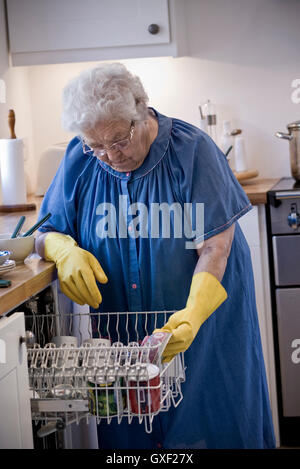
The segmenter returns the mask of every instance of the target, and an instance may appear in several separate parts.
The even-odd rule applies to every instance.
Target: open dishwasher
[[[170,363],[162,363],[161,354],[167,342],[166,334],[159,333],[151,335],[154,330],[163,326],[172,312],[165,311],[153,312],[85,313],[60,314],[52,311],[45,314],[33,314],[25,316],[27,354],[32,417],[33,425],[37,427],[37,436],[42,438],[65,429],[74,422],[78,424],[84,419],[87,424],[94,419],[98,425],[105,419],[108,424],[115,418],[119,424],[124,418],[130,424],[134,418],[144,426],[146,432],[151,433],[153,418],[160,412],[168,411],[171,405],[178,406],[183,398],[181,384],[185,379],[184,353],[178,354]]]

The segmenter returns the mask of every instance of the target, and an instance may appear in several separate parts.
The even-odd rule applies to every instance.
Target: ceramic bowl
[[[32,235],[25,237],[20,236],[16,238],[10,238],[11,234],[7,233],[3,233],[5,234],[0,234],[0,251],[10,251],[10,259],[15,260],[16,264],[23,263],[27,256],[33,252],[34,246],[34,235]]]

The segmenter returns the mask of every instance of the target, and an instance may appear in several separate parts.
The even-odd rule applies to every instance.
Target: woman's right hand
[[[108,280],[98,260],[89,252],[79,247],[72,237],[59,233],[51,232],[45,237],[44,246],[45,259],[50,260],[55,262],[57,268],[61,291],[69,297],[73,301],[81,305],[87,304],[96,309],[102,301],[102,297],[97,285],[96,280],[101,283],[105,284]]]

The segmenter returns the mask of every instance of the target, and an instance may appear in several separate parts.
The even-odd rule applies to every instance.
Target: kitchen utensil
[[[25,234],[21,235],[24,237],[27,237],[31,235],[47,220],[51,217],[51,213],[49,213],[45,216],[28,230]]]
[[[291,123],[287,125],[287,130],[288,128],[289,133],[277,132],[276,131],[275,136],[279,138],[289,140],[290,156],[290,163],[292,176],[296,181],[300,181],[300,120]]]
[[[225,155],[227,158],[229,154],[233,148],[232,144],[228,149],[225,154]]]
[[[0,266],[2,265],[8,260],[11,253],[8,251],[0,251]]]
[[[25,221],[26,216],[21,216],[12,235],[11,238],[16,238],[19,234],[22,227]]]
[[[21,236],[16,238],[11,238],[11,233],[0,234],[0,250],[6,250],[11,252],[10,259],[16,261],[16,263],[20,263],[24,262],[25,258],[33,251],[34,247],[34,234],[26,237]]]

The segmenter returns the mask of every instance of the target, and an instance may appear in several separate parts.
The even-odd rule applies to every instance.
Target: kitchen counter
[[[260,179],[256,178],[248,181],[243,181],[242,186],[244,190],[248,196],[252,205],[267,204],[267,193],[281,178]]]
[[[8,279],[12,281],[11,287],[0,289],[0,315],[14,308],[42,290],[56,278],[56,272],[54,263],[45,261],[35,255],[26,259],[25,263],[16,267],[13,271],[2,274],[3,279]],[[12,232],[21,215],[26,215],[26,220],[23,228],[26,232],[37,220],[39,210],[43,197],[29,197],[28,202],[36,204],[36,210],[3,214],[0,217],[0,233]],[[254,179],[243,183],[242,187],[245,191],[253,205],[266,204],[267,200],[267,193],[280,179]]]
[[[52,262],[47,262],[38,257],[27,258],[24,263],[19,265],[11,271],[1,275],[1,278],[10,280],[12,283],[10,287],[0,289],[0,315],[10,311],[47,287],[50,283],[56,279],[56,273],[55,264]]]
[[[0,315],[13,309],[48,286],[56,277],[56,271],[54,262],[47,262],[35,255],[26,258],[25,263],[19,265],[13,270],[1,275],[1,278],[9,280],[13,283],[9,288],[0,288]],[[36,223],[40,206],[43,199],[42,197],[28,197],[28,203],[35,203],[37,209],[23,212],[3,213],[0,214],[0,233],[12,233],[21,215],[25,215],[26,219],[22,231],[25,231]]]

